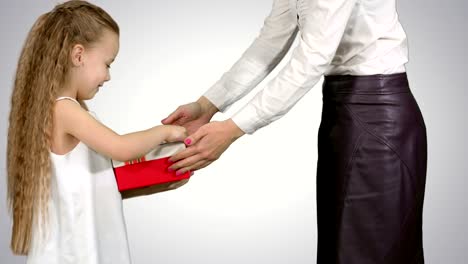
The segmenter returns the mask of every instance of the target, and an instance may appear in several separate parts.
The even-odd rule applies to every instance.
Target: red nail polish
[[[192,141],[190,139],[186,139],[185,142],[186,145],[190,145]]]

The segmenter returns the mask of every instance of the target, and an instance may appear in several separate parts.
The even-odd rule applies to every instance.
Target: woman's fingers
[[[178,119],[182,116],[181,115],[180,107],[179,107],[168,116],[162,120],[161,121],[162,124],[167,125],[172,124]]]
[[[169,161],[175,163],[186,158],[196,155],[199,152],[196,146],[191,146],[193,147],[189,147],[182,151],[174,155],[169,158]],[[173,166],[172,164],[171,166]]]
[[[183,125],[189,122],[197,119],[201,117],[202,115],[202,110],[200,104],[196,102],[192,102],[184,105],[179,106],[176,110],[167,117],[161,121],[164,124],[174,124]]]
[[[187,167],[184,167],[178,170],[177,169],[176,175],[181,175],[188,171],[190,171],[192,174],[190,175],[193,175],[193,170],[194,171],[201,169],[211,164],[213,162],[205,159],[201,159],[203,160],[200,160],[194,164]]]
[[[170,169],[175,171],[179,174],[183,173],[189,170],[196,170],[207,166],[219,158],[222,154],[230,145],[234,141],[241,135],[236,125],[232,130],[232,125],[228,122],[212,122],[200,127],[197,132],[186,138],[185,142],[188,148],[181,152],[171,157],[169,161],[176,162],[170,166]]]
[[[202,169],[202,168],[206,167],[212,163],[213,161],[206,160],[202,160],[192,166],[188,168],[190,172],[191,170],[192,172],[196,170]]]
[[[201,127],[196,131],[185,139],[184,142],[187,146],[192,146],[197,144],[202,138],[208,134],[208,133],[205,128],[206,127],[205,125]]]
[[[170,167],[171,170],[176,171],[176,175],[179,175],[184,173],[188,171],[196,170],[197,169],[204,164],[208,162],[205,158],[204,160],[200,155],[195,155],[182,160],[174,164]]]

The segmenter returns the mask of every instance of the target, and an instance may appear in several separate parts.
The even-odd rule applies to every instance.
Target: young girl
[[[147,130],[120,136],[97,121],[87,110],[83,100],[91,99],[110,78],[109,69],[119,50],[119,26],[103,9],[84,1],[73,0],[56,6],[53,10],[39,17],[29,33],[19,60],[11,103],[8,138],[8,199],[13,218],[11,249],[15,254],[28,254],[28,263],[64,264],[69,263],[131,263],[122,210],[121,197],[117,189],[109,158],[123,161],[133,159],[145,154],[162,142],[182,141],[186,135],[184,127],[165,125],[157,126]]]

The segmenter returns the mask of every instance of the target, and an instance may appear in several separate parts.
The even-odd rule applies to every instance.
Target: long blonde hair
[[[58,5],[51,11],[40,16],[31,29],[25,42],[18,62],[11,102],[11,108],[9,122],[7,154],[8,190],[8,204],[13,220],[11,247],[14,254],[27,254],[31,242],[33,226],[39,224],[39,218],[47,215],[47,205],[50,195],[50,147],[53,116],[53,106],[57,95],[65,82],[71,63],[71,50],[74,45],[81,44],[86,47],[95,42],[102,36],[103,30],[107,29],[119,35],[119,28],[116,22],[103,9],[85,1],[72,0]]]

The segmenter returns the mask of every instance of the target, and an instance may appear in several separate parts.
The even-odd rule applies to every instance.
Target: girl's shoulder
[[[64,101],[74,102],[74,103],[79,105],[81,106],[79,102],[74,98],[66,96],[60,96],[62,97],[58,97],[55,101],[57,102]]]
[[[74,122],[74,120],[77,116],[82,115],[87,111],[83,109],[79,102],[75,99],[70,97],[60,97],[56,99],[53,109],[53,117],[54,129],[60,129],[65,127],[67,122]]]
[[[74,115],[82,114],[86,113],[89,114],[94,117],[92,113],[87,110],[86,106],[81,105],[76,99],[69,97],[58,97],[55,102],[54,107],[54,112],[53,110],[54,118],[55,118],[61,119],[59,118],[73,119]],[[61,120],[56,120],[59,121]]]
[[[53,124],[51,136],[50,148],[50,152],[58,156],[63,155],[72,151],[80,142],[80,140],[71,135],[67,129],[68,123],[73,122],[77,122],[73,120],[75,120],[77,116],[85,114],[88,115],[87,111],[83,109],[76,99],[69,97],[60,97],[56,99],[53,110]]]

